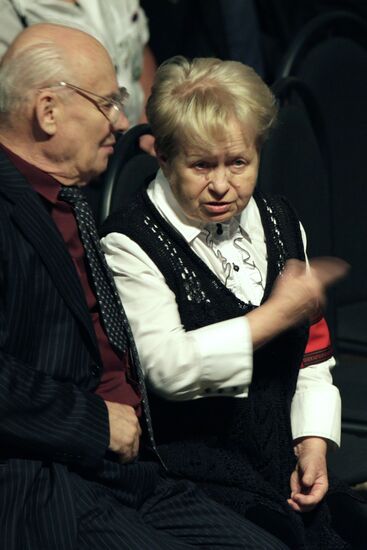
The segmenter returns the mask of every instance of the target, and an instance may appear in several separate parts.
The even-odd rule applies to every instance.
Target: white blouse
[[[245,316],[224,321],[186,332],[182,325],[174,294],[167,285],[161,272],[140,246],[126,236],[119,233],[110,233],[101,242],[109,265],[113,272],[119,293],[129,318],[141,360],[148,382],[155,392],[170,400],[187,400],[213,396],[231,396],[245,399],[252,378],[253,356],[251,332]],[[228,288],[239,298],[258,306],[262,298],[267,270],[265,237],[256,203],[252,198],[242,214],[224,225],[195,223],[188,219],[178,204],[163,173],[159,171],[156,178],[147,189],[149,197],[160,213],[182,236],[196,253]],[[294,439],[312,435],[326,438],[339,446],[341,426],[341,402],[338,389],[332,384],[331,370],[336,361],[332,358],[319,364],[300,369],[296,390],[292,403],[291,414],[292,435]]]

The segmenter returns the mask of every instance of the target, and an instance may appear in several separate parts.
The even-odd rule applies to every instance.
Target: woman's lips
[[[227,212],[230,208],[231,203],[225,202],[227,203],[221,202],[208,202],[210,203],[205,203],[205,207],[208,212],[215,214],[219,214]]]

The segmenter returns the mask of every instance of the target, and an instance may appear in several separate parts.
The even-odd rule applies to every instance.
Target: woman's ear
[[[160,167],[164,175],[168,178],[170,173],[170,164],[167,158],[167,156],[163,154],[156,147],[156,156]]]
[[[156,146],[156,144],[154,145],[155,149],[156,156],[161,168],[163,169],[164,166],[167,165],[167,157],[163,154],[161,152]]]
[[[58,105],[56,94],[49,90],[41,90],[37,97],[35,108],[35,112],[39,127],[44,131],[47,135],[52,136],[56,133],[57,123],[57,117],[59,108]]]

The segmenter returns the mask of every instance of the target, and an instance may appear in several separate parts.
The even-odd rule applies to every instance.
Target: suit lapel
[[[38,195],[34,192],[25,179],[14,167],[2,151],[0,151],[0,191],[8,197],[14,204],[14,209],[12,213],[12,218],[26,239],[30,242],[41,258],[48,271],[53,282],[59,293],[63,298],[67,306],[82,324],[93,346],[97,347],[95,334],[82,287],[74,265],[61,235]]]

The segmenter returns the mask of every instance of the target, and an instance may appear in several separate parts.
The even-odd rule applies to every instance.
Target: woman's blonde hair
[[[256,146],[260,148],[275,121],[278,109],[275,98],[268,87],[252,68],[236,61],[224,61],[214,58],[197,58],[190,61],[180,55],[166,61],[158,68],[152,92],[147,104],[147,117],[156,140],[157,150],[168,160],[173,160],[179,153],[181,148],[188,145],[205,149],[210,148],[219,141],[226,138],[228,125],[233,119],[237,121],[245,134],[250,126],[254,130],[256,138]]]

